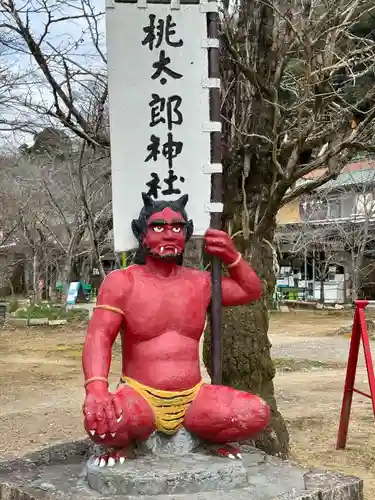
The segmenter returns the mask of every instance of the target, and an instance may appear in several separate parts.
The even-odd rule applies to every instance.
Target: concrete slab
[[[19,328],[24,328],[28,327],[29,321],[28,319],[14,317],[10,317],[7,319],[7,323],[11,325],[15,326]]]
[[[363,480],[338,473],[305,469],[289,462],[268,456],[253,448],[247,447],[243,449],[244,463],[206,456],[204,460],[198,452],[172,459],[163,466],[160,461],[154,466],[147,468],[145,458],[137,458],[113,469],[101,469],[103,477],[114,477],[117,473],[120,478],[128,477],[130,485],[126,486],[128,493],[105,492],[101,493],[90,488],[87,479],[88,469],[85,462],[93,451],[89,441],[82,441],[53,446],[13,461],[0,462],[0,500],[33,500],[48,499],[85,500],[189,500],[363,500]],[[233,488],[223,480],[215,486],[209,476],[214,468],[224,470],[229,464],[233,464],[232,476],[238,474],[239,482],[233,484]],[[142,466],[149,480],[153,481],[152,474],[160,476],[156,480],[159,485],[158,489],[150,489],[145,495],[135,495],[140,484],[146,484],[145,477],[141,473]],[[171,485],[175,480],[175,472],[179,475],[184,474],[185,482],[180,483],[174,491]],[[194,462],[194,458],[198,463],[207,465],[206,476],[203,476],[199,466]],[[183,489],[188,486],[186,479],[195,481],[189,483],[192,489]],[[172,471],[173,482],[168,483],[168,476]],[[201,475],[194,478],[194,470],[198,471]],[[154,458],[149,458],[149,466]],[[164,477],[164,486],[160,487]]]
[[[58,326],[65,325],[67,324],[67,320],[63,319],[58,319],[60,320],[49,320],[48,322],[49,326]]]
[[[194,494],[202,491],[231,490],[248,486],[248,475],[247,468],[238,460],[233,461],[206,455],[202,453],[192,453],[179,459],[155,457],[144,457],[129,461],[125,464],[102,468],[96,467],[91,459],[87,464],[87,480],[90,487],[103,495],[150,496],[177,494]]]
[[[29,321],[29,326],[35,326],[48,325],[49,321],[48,318],[30,318]]]

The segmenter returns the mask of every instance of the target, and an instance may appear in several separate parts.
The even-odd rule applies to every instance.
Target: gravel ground
[[[276,334],[269,336],[272,346],[271,354],[273,358],[283,358],[304,359],[325,362],[325,361],[340,362],[346,362],[348,357],[350,343],[350,339],[343,337],[292,337]],[[375,342],[371,342],[372,352],[375,352]]]
[[[52,330],[35,327],[27,330],[0,329],[0,455],[2,459],[21,455],[56,442],[83,438],[81,407],[84,395],[80,360],[86,326],[68,325]],[[306,465],[341,470],[364,478],[367,491],[366,500],[375,500],[375,437],[372,432],[373,418],[370,401],[356,395],[353,408],[348,447],[345,452],[336,452],[335,446],[345,373],[345,368],[329,369],[314,367],[302,369],[295,365],[291,371],[278,371],[275,380],[276,399],[289,427],[294,459]],[[292,312],[288,314],[273,314],[270,318],[270,338],[273,358],[346,363],[349,349],[350,340],[342,336],[332,336],[338,329],[350,325],[352,318],[349,314],[336,315]],[[368,388],[367,378],[361,354],[357,380],[358,388],[367,392]],[[116,384],[121,361],[117,353],[113,360],[111,387]]]

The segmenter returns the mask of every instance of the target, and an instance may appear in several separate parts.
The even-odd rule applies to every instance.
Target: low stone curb
[[[26,328],[30,326],[61,326],[67,324],[67,320],[63,319],[59,320],[50,320],[47,318],[19,318],[12,316],[8,317],[6,322],[7,324],[15,326],[19,328]]]
[[[65,325],[67,324],[67,320],[49,320],[49,323],[48,321],[49,326],[56,326]]]
[[[29,320],[24,318],[10,317],[6,320],[7,324],[15,326],[20,328],[24,328],[28,327],[29,323]]]
[[[29,318],[28,322],[29,326],[35,326],[48,325],[49,320],[47,319],[49,318]]]

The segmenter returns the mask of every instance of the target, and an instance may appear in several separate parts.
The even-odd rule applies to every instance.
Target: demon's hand
[[[235,262],[238,257],[238,252],[233,242],[227,233],[219,230],[213,229],[208,229],[205,235],[205,251],[209,254],[214,255],[221,259],[224,264],[229,265]]]
[[[92,436],[97,433],[103,440],[107,434],[111,434],[114,438],[119,423],[123,417],[121,405],[116,394],[111,394],[106,386],[105,389],[101,386],[97,388],[94,383],[87,386],[87,392],[83,408],[83,412],[85,417],[85,426]]]

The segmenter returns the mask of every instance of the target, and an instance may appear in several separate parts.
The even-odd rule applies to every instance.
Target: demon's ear
[[[190,239],[193,234],[194,229],[194,225],[192,220],[189,220],[186,225],[186,241],[188,241]]]
[[[131,222],[131,227],[134,235],[139,242],[142,242],[142,225],[137,219],[133,219],[132,224]]]
[[[185,208],[189,198],[188,194],[186,194],[182,196],[177,200],[176,199],[177,204],[183,208],[183,209]]]
[[[143,201],[145,207],[152,207],[154,204],[153,200],[150,196],[145,193],[142,193],[142,197]]]

